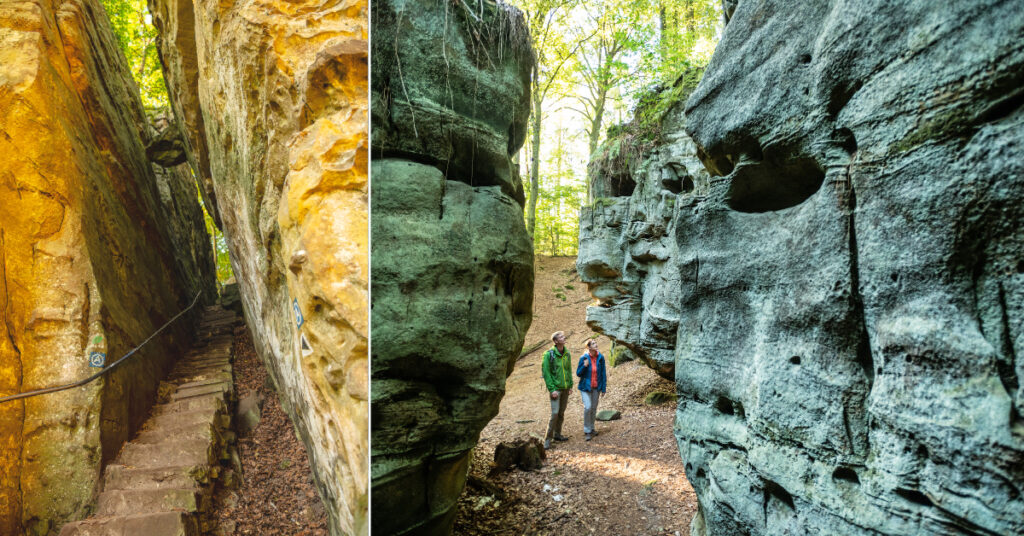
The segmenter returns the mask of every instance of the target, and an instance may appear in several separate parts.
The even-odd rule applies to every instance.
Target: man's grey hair
[[[554,341],[560,336],[564,336],[564,332],[562,331],[555,331],[551,336],[552,341]]]

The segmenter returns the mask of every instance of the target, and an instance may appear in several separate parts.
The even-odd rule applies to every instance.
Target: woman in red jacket
[[[597,434],[594,425],[600,395],[606,391],[606,377],[605,358],[597,349],[597,341],[591,338],[587,343],[587,352],[580,359],[576,374],[580,378],[579,387],[582,396],[584,408],[584,424],[585,440],[589,441]]]

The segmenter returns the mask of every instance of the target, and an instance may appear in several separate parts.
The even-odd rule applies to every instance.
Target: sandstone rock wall
[[[591,200],[580,212],[580,245],[576,268],[600,305],[588,308],[587,321],[589,326],[627,348],[638,358],[667,379],[674,379],[676,335],[680,320],[680,272],[674,261],[677,257],[677,211],[685,210],[688,201],[707,193],[710,177],[698,159],[696,146],[684,132],[685,120],[681,103],[667,111],[649,142],[641,139],[636,131],[645,129],[634,124],[627,126],[624,135],[612,138],[601,146],[589,167]],[[677,86],[661,92],[662,98],[677,99],[691,88]]]
[[[503,389],[532,318],[533,252],[523,223],[523,187],[510,158],[523,143],[529,106],[529,76],[533,58],[521,13],[499,2],[474,1],[456,3],[433,0],[391,0],[374,2],[372,109],[373,119],[373,388],[372,479],[374,534],[448,534],[454,520],[454,504],[464,486],[470,455],[482,429],[497,412]]]
[[[738,1],[706,75],[686,106],[686,128],[711,176],[706,187],[678,194],[670,217],[672,252],[665,262],[677,275],[678,323],[672,343],[679,401],[675,429],[686,472],[700,499],[691,534],[1017,534],[1024,531],[1024,398],[1021,324],[1024,307],[1024,178],[1020,156],[1024,133],[1024,14],[1013,1],[977,1],[939,7],[932,3]],[[641,225],[645,218],[599,218],[581,237],[581,273],[622,266],[634,241],[607,224]],[[641,322],[631,312],[609,322],[605,309],[588,312],[598,327]],[[651,197],[639,185],[633,199],[615,201],[613,207],[631,207]],[[648,344],[641,329],[621,330],[636,347]],[[610,288],[619,274],[590,275],[600,289]],[[623,288],[635,284],[620,267]]]
[[[91,352],[106,353],[108,363],[130,350],[202,293],[200,303],[215,298],[213,260],[191,178],[173,172],[154,171],[143,150],[151,134],[134,84],[102,8],[95,0],[23,0],[0,4],[0,320],[0,396],[81,380],[99,370],[88,365]],[[188,341],[197,315],[189,315],[177,322],[117,370],[86,386],[0,405],[0,534],[48,534],[66,521],[86,517],[93,505],[102,463],[113,458],[124,441],[137,429],[155,398],[158,383]]]
[[[150,7],[158,32],[162,63],[175,113],[188,142],[189,160],[204,183],[205,198],[215,201],[241,291],[244,311],[258,350],[309,453],[314,477],[327,508],[332,534],[365,534],[367,530],[368,451],[367,444],[368,397],[367,332],[368,328],[367,121],[367,5],[365,0],[227,3],[184,0],[150,0]]]

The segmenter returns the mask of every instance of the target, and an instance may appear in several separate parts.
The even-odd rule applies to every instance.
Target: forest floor
[[[620,420],[596,423],[597,437],[585,443],[582,428],[582,403],[578,391],[572,391],[562,432],[571,438],[566,442],[553,444],[542,469],[533,472],[513,471],[489,476],[496,444],[545,434],[550,408],[540,369],[540,359],[550,345],[550,334],[558,330],[573,332],[566,343],[577,360],[587,338],[595,334],[585,324],[585,307],[592,301],[584,283],[580,282],[575,270],[575,257],[536,257],[534,317],[524,348],[543,340],[547,343],[519,360],[507,383],[499,413],[483,431],[474,453],[468,485],[459,502],[454,534],[472,536],[489,534],[556,535],[577,536],[581,534],[648,535],[688,536],[690,522],[696,510],[696,496],[686,478],[673,434],[674,404],[646,406],[644,397],[652,391],[674,392],[674,385],[637,361],[608,368],[608,389],[597,409],[615,409],[623,413]],[[598,336],[599,351],[610,356],[610,340]]]
[[[214,509],[221,535],[260,535],[327,536],[326,512],[314,486],[305,447],[295,434],[295,429],[282,408],[275,392],[269,383],[267,372],[255,351],[249,330],[245,329],[243,334],[236,335],[234,346],[234,369],[236,393],[239,400],[256,391],[263,399],[261,417],[254,430],[238,435],[237,443],[243,471],[242,482],[238,490],[220,488],[215,495]]]

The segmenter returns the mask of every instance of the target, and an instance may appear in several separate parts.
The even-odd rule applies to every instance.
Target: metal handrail
[[[61,391],[85,385],[111,371],[126,359],[132,355],[172,323],[195,306],[202,291],[200,290],[196,295],[191,304],[169,320],[162,326],[141,343],[132,349],[117,360],[97,373],[89,377],[73,383],[57,386],[49,387],[2,397],[0,397],[0,403]]]

